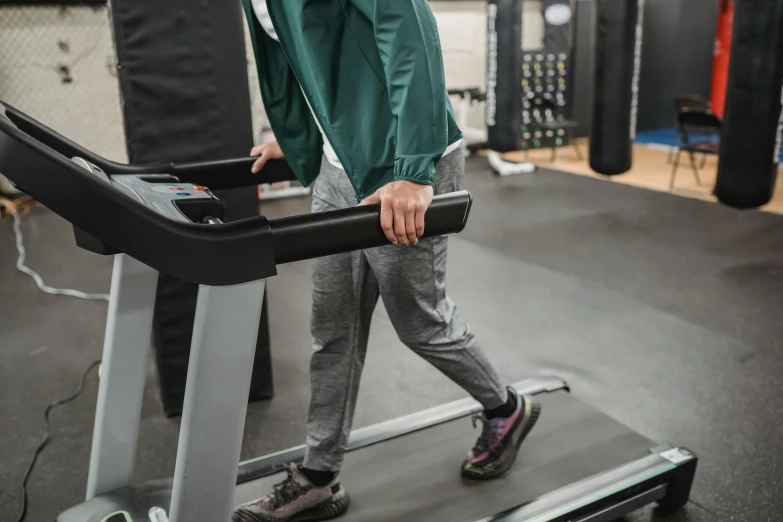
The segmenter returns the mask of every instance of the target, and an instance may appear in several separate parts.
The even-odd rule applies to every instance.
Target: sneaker
[[[520,446],[538,419],[541,409],[540,404],[536,403],[531,397],[517,394],[517,408],[514,414],[507,418],[487,419],[484,413],[471,417],[475,428],[478,422],[483,423],[482,432],[474,447],[470,450],[462,468],[462,475],[472,479],[483,480],[495,478],[503,474],[509,470],[515,461]],[[509,392],[516,394],[515,390],[509,387]]]
[[[348,494],[338,481],[337,476],[329,485],[322,487],[316,487],[300,472],[296,465],[290,464],[287,470],[288,477],[282,482],[275,485],[273,491],[265,496],[242,505],[233,512],[232,522],[307,522],[331,519],[344,513],[348,508],[350,501]]]

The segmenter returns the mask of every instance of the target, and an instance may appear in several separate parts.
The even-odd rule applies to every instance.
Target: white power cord
[[[109,294],[90,294],[71,289],[59,289],[47,286],[43,281],[40,275],[25,265],[26,251],[23,242],[23,236],[21,228],[21,219],[15,208],[9,209],[14,222],[13,227],[16,238],[16,245],[18,253],[18,257],[16,267],[19,271],[31,277],[42,292],[53,295],[61,295],[88,300],[109,300]]]

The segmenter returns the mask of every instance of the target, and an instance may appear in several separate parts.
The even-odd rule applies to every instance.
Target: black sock
[[[490,420],[497,418],[507,418],[515,413],[517,405],[517,398],[515,393],[509,392],[506,403],[496,408],[485,410],[485,416]]]
[[[330,471],[312,470],[303,466],[299,466],[300,472],[316,487],[324,487],[332,481],[337,473]]]

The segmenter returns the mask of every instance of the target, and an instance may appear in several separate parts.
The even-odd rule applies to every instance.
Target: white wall
[[[431,1],[430,5],[437,19],[444,57],[444,65],[447,84],[450,88],[473,87],[486,88],[486,1],[451,2],[447,1]],[[537,50],[543,46],[544,27],[541,0],[525,0],[523,4],[523,49]],[[485,127],[483,113],[478,107],[470,111],[470,127],[481,128]]]

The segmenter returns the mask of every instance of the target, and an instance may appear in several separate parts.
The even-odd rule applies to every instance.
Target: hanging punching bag
[[[594,70],[593,108],[590,139],[590,165],[593,170],[603,175],[618,175],[630,170],[632,162],[632,145],[635,135],[639,77],[641,59],[643,0],[596,0],[597,16],[595,28],[593,64]]]
[[[757,208],[769,202],[773,195],[780,155],[783,118],[781,112],[783,92],[783,0],[743,0],[736,3],[734,19],[728,82],[717,179],[714,193],[722,203],[740,209]]]
[[[487,82],[486,111],[485,117],[488,130],[488,148],[497,152],[506,152],[519,149],[521,134],[522,116],[521,90],[522,74],[522,38],[521,31],[522,9],[522,0],[490,0],[487,4]]]

